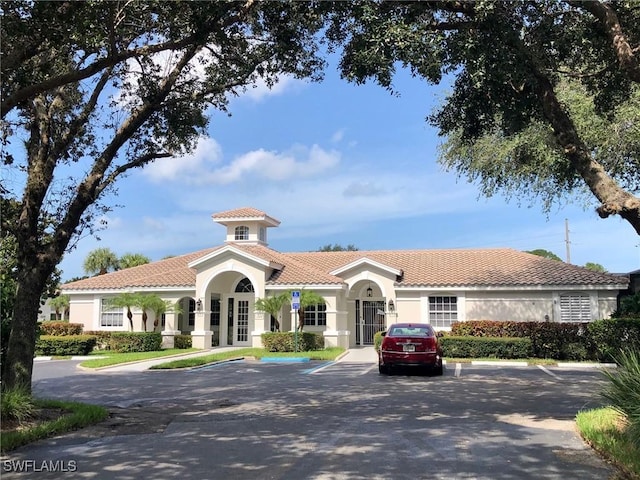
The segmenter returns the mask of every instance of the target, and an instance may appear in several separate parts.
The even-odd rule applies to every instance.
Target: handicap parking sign
[[[300,291],[292,291],[292,295],[291,299],[292,309],[297,311],[300,307]]]

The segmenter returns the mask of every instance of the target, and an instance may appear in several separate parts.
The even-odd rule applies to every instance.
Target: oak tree
[[[114,193],[118,179],[158,158],[178,157],[194,148],[207,126],[209,109],[227,110],[229,98],[256,84],[259,80],[272,87],[281,75],[318,79],[324,62],[319,56],[316,33],[322,22],[314,4],[302,2],[169,2],[163,1],[119,2],[97,1],[81,2],[2,1],[3,16],[0,28],[2,89],[0,107],[3,173],[2,200],[16,203],[15,221],[6,222],[3,215],[1,227],[16,239],[16,291],[8,347],[2,375],[4,387],[31,387],[38,303],[47,280],[65,254],[82,235],[92,234],[99,228],[101,215],[110,209],[108,195]]]

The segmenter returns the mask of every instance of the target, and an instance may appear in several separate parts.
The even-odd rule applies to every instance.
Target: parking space
[[[597,370],[568,370],[545,367],[553,376],[538,367],[503,367],[448,364],[443,376],[416,375],[407,370],[394,375],[379,375],[376,362],[315,362],[282,364],[241,361],[188,371],[159,371],[107,373],[85,373],[47,378],[41,369],[34,391],[38,396],[69,399],[106,405],[118,412],[125,408],[129,419],[108,432],[89,429],[39,443],[13,453],[11,459],[76,461],[78,469],[61,478],[117,478],[178,479],[224,478],[245,479],[334,478],[351,479],[424,478],[426,471],[431,478],[608,479],[612,472],[577,436],[574,423],[576,412],[601,405],[599,391],[605,380]],[[144,415],[137,432],[119,430],[131,425],[137,414]],[[59,472],[39,472],[38,479],[61,479]],[[5,478],[31,478],[12,472]]]

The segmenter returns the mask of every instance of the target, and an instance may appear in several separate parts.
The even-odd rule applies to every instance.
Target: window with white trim
[[[429,296],[429,313],[428,311],[429,322],[433,327],[446,328],[450,327],[453,322],[457,321],[458,317],[457,306],[457,297],[453,296]]]
[[[124,308],[112,306],[107,299],[101,299],[100,326],[103,327],[123,327],[123,320],[124,316],[123,309]]]
[[[248,240],[249,238],[249,227],[247,226],[239,226],[235,228],[235,240]]]
[[[306,307],[304,311],[304,326],[326,326],[326,304],[319,304]]]
[[[560,322],[589,322],[592,320],[591,311],[591,304],[589,294],[564,294],[560,296]]]

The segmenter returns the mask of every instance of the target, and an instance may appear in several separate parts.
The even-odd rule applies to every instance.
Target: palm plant
[[[161,304],[164,304],[165,301],[161,299],[158,295],[152,294],[140,294],[137,299],[137,303],[136,305],[142,312],[142,316],[143,328],[146,333],[147,329],[148,311],[154,311],[161,308]]]
[[[120,257],[119,262],[119,268],[124,269],[146,264],[151,262],[150,258],[142,254],[136,253],[125,253]]]
[[[109,248],[99,248],[90,252],[83,263],[83,267],[86,273],[101,275],[106,274],[110,269],[117,270],[119,267],[119,261],[117,256]]]
[[[134,307],[138,306],[140,294],[131,292],[124,292],[109,300],[109,305],[116,307],[127,308],[127,317],[129,321],[130,329],[133,332],[133,315],[130,307]]]
[[[163,314],[167,312],[182,313],[182,309],[179,302],[173,302],[156,297],[156,301],[152,302],[150,309],[154,314],[155,317],[154,322],[154,329],[158,326],[159,320]]]
[[[53,298],[49,301],[49,305],[55,310],[56,316],[56,320],[61,320],[60,315],[62,311],[64,319],[64,313],[68,310],[70,303],[70,297],[67,295],[60,295]]]
[[[313,306],[326,304],[326,300],[320,295],[312,291],[302,289],[300,292],[300,307],[298,311],[298,330],[302,331],[304,326],[304,313],[306,308]]]
[[[279,318],[282,308],[290,300],[290,293],[284,292],[279,295],[256,299],[254,307],[255,311],[260,311],[268,313],[275,321],[276,331],[280,331],[280,325]]]

